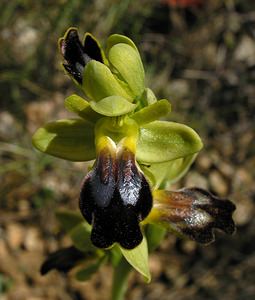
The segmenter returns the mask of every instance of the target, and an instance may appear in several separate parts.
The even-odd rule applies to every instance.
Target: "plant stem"
[[[128,276],[130,272],[132,269],[131,265],[129,264],[128,263],[124,257],[122,257],[118,265],[117,266],[114,271],[112,289],[112,296],[111,300],[123,300],[127,289],[127,282]]]

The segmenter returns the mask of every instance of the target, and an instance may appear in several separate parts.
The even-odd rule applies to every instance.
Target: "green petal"
[[[125,81],[135,96],[141,96],[145,88],[144,84],[144,71],[141,59],[139,54],[132,46],[125,44],[121,43],[113,46],[109,51],[108,58],[110,63],[118,72],[117,76]]]
[[[187,156],[195,153],[199,151],[202,147],[202,143],[200,138],[196,132],[188,126],[181,124],[172,122],[160,121],[156,121],[143,126],[140,129],[140,134],[137,146],[137,160],[141,163],[148,164],[155,163],[164,162]]]
[[[136,108],[137,105],[131,103],[124,98],[120,96],[110,96],[98,101],[100,102],[91,101],[91,108],[98,113],[102,115],[111,117],[123,115],[128,113],[132,111]]]
[[[143,125],[159,119],[160,118],[167,115],[171,110],[171,105],[168,100],[164,99],[163,99],[156,102],[155,103],[145,107],[132,115],[131,118],[135,120],[136,121],[138,125]]]
[[[130,46],[136,50],[138,53],[138,50],[136,46],[133,41],[129,38],[123,35],[116,34],[112,34],[107,40],[107,47],[106,51],[108,55],[109,50],[115,45],[120,43],[129,45]]]
[[[151,183],[155,188],[164,188],[168,185],[177,181],[186,174],[197,154],[193,154],[188,156],[174,160],[166,162],[160,163],[156,163],[149,165],[151,166],[140,165],[140,166],[146,177]]]
[[[150,282],[151,278],[148,262],[148,250],[147,241],[145,237],[144,237],[141,243],[135,248],[131,250],[128,250],[120,247],[122,253],[130,265],[131,265],[140,273],[145,277],[146,282]]]
[[[131,101],[133,100],[131,95],[129,95],[123,87],[122,87],[106,65],[92,59],[86,66],[83,75],[83,89],[88,96],[93,100],[97,102],[98,101],[104,98],[115,95],[121,96]]]
[[[32,140],[33,146],[42,152],[61,158],[68,160],[75,161],[86,161],[94,159],[96,155],[95,151],[94,140],[94,127],[91,123],[81,119],[64,119],[46,124],[45,126],[38,129],[33,136]]]
[[[87,101],[83,98],[75,94],[71,95],[65,99],[65,108],[69,111],[75,113],[82,118],[92,123],[95,123],[101,116],[93,110],[90,106],[89,102]]]

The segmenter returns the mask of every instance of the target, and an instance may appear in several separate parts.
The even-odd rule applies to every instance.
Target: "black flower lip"
[[[152,198],[150,188],[144,176],[138,169],[135,162],[135,156],[129,149],[123,149],[116,157],[116,153],[106,147],[100,152],[96,161],[94,169],[86,176],[81,190],[80,199],[80,209],[85,219],[92,225],[91,240],[96,247],[103,248],[107,248],[111,246],[116,242],[120,244],[123,248],[132,249],[139,245],[143,237],[139,224],[150,212],[152,205]]]
[[[219,229],[228,234],[233,234],[235,231],[235,225],[232,216],[236,206],[229,200],[219,198],[204,190],[199,188],[185,188],[178,191],[155,191],[154,196],[154,208],[158,211],[159,221],[163,224],[168,224],[172,230],[181,235],[186,236],[200,243],[207,244],[213,242],[215,238],[214,235],[214,229]]]
[[[65,33],[64,37],[59,40],[59,45],[60,51],[66,62],[63,65],[65,69],[70,75],[72,77],[80,84],[82,84],[82,77],[84,68],[89,61],[93,59],[103,63],[103,59],[102,55],[101,50],[96,40],[91,34],[87,33],[85,34],[84,43],[82,44],[79,38],[77,28],[71,28]]]

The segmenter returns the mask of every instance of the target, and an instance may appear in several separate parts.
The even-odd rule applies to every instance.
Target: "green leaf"
[[[148,262],[148,252],[147,241],[145,237],[144,237],[142,242],[135,248],[131,250],[128,250],[121,247],[120,248],[123,255],[126,259],[130,265],[132,265],[134,269],[135,269],[141,274],[145,277],[146,282],[150,282],[151,278]]]
[[[148,224],[146,227],[146,234],[148,245],[149,252],[151,252],[155,250],[158,247],[165,236],[167,231],[166,229],[160,226],[153,224]]]
[[[133,41],[129,38],[123,35],[116,34],[112,34],[107,40],[107,47],[106,52],[108,55],[109,50],[115,45],[120,43],[129,45],[130,46],[138,52],[138,50],[136,46]]]
[[[58,221],[63,229],[63,230],[67,232],[71,230],[79,224],[83,222],[84,222],[84,218],[82,216],[79,212],[75,212],[67,210],[58,210],[56,213],[56,217]]]
[[[144,80],[145,76],[142,62],[139,53],[131,46],[127,44],[119,43],[110,48],[108,55],[109,61],[114,68],[118,71],[120,79],[123,79],[128,85],[131,90],[135,96],[140,96],[143,92],[145,88],[144,84]]]
[[[123,115],[128,113],[132,111],[136,108],[137,105],[131,103],[124,98],[120,96],[111,96],[103,99],[98,102],[92,101],[91,102],[91,108],[98,113],[102,115],[111,117]]]
[[[197,152],[202,148],[202,143],[200,138],[196,132],[188,126],[181,124],[172,122],[160,121],[154,121],[154,122],[147,124],[140,128],[140,134],[137,146],[137,160],[141,163],[147,164],[164,162],[188,156]]]
[[[90,98],[96,102],[104,98],[115,95],[123,97],[131,102],[133,101],[133,97],[129,94],[126,91],[120,84],[118,80],[116,79],[107,66],[95,60],[91,60],[86,66],[83,75],[83,88],[85,92]]]
[[[150,166],[142,165],[140,165],[140,166],[146,177],[151,183],[155,188],[166,188],[166,186],[177,181],[186,174],[186,173],[195,159],[197,155],[198,154],[193,154],[188,156],[167,162],[151,164]]]
[[[53,122],[47,124],[43,127],[39,128],[35,133],[32,138],[32,142],[35,148],[36,148],[42,152],[61,158],[68,160],[75,161],[88,161],[94,159],[96,155],[95,151],[94,138],[94,126],[90,122],[80,119],[64,119]]]
[[[75,113],[82,118],[92,123],[95,123],[101,116],[93,110],[90,106],[89,102],[86,101],[86,100],[79,96],[75,94],[74,94],[72,95],[71,95],[65,99],[65,108],[69,111]]]
[[[90,279],[93,274],[97,272],[100,266],[105,262],[106,258],[105,256],[104,256],[100,258],[94,263],[93,263],[86,267],[78,271],[75,276],[77,280],[81,281],[85,281]]]
[[[132,115],[133,116],[129,116],[136,121],[138,125],[143,125],[159,119],[160,118],[167,115],[171,110],[171,105],[168,100],[164,99],[163,99],[156,102],[155,103],[145,107]]]
[[[91,233],[90,226],[85,222],[83,222],[72,229],[69,233],[74,245],[78,250],[86,252],[92,250],[93,252],[96,248],[92,243],[90,237]]]

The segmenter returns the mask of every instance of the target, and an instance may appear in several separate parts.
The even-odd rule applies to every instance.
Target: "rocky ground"
[[[64,207],[76,209],[80,183],[88,167],[82,163],[70,163],[43,155],[33,150],[30,142],[32,131],[47,121],[68,116],[63,107],[63,98],[76,91],[59,67],[60,59],[56,53],[55,40],[71,22],[83,29],[87,28],[102,37],[111,32],[122,32],[132,37],[137,43],[141,51],[148,75],[148,83],[156,92],[158,96],[170,99],[173,109],[170,119],[185,123],[194,128],[202,136],[205,146],[188,174],[172,188],[187,186],[196,186],[208,189],[219,196],[231,199],[237,207],[234,217],[237,227],[236,235],[226,236],[218,232],[216,242],[208,246],[199,246],[195,242],[181,240],[170,234],[149,259],[153,281],[147,286],[137,273],[130,277],[127,299],[138,300],[176,300],[199,299],[249,300],[255,298],[255,217],[255,189],[254,184],[255,170],[255,84],[255,7],[252,1],[210,1],[205,5],[186,8],[171,8],[166,0],[161,2],[147,1],[142,8],[123,0],[128,5],[118,6],[117,11],[104,9],[113,1],[106,1],[100,6],[98,0],[92,5],[78,4],[86,11],[82,17],[70,12],[79,9],[71,2],[59,1],[65,6],[65,14],[57,16],[58,9],[50,2],[47,16],[40,13],[44,5],[39,1],[33,8],[34,14],[30,13],[29,2],[22,1],[13,8],[7,4],[2,17],[6,26],[0,30],[1,53],[0,156],[0,300],[99,300],[109,299],[112,269],[106,265],[88,282],[82,283],[75,281],[71,273],[65,276],[53,271],[43,278],[39,273],[39,268],[47,253],[70,244],[70,240],[61,232],[55,218],[54,210]],[[55,19],[55,26],[50,36],[51,23],[46,23]],[[108,21],[105,29],[103,21],[95,22],[98,17]],[[43,33],[39,32],[40,25],[45,23]],[[80,21],[87,15],[90,21]],[[127,14],[135,21],[131,24]]]

